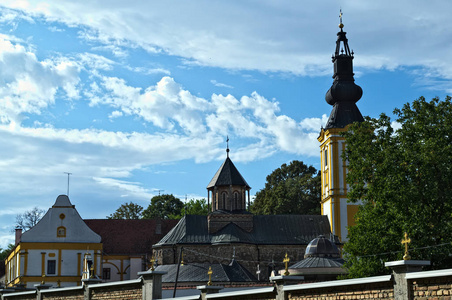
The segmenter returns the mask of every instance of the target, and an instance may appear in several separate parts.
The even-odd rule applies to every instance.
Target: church
[[[211,210],[208,216],[187,215],[161,240],[153,248],[158,265],[157,270],[164,270],[174,275],[164,277],[164,282],[174,282],[176,274],[174,271],[179,263],[192,264],[215,265],[219,270],[221,266],[237,266],[236,274],[246,269],[244,278],[257,274],[260,280],[268,280],[272,270],[280,269],[286,253],[292,262],[303,261],[308,243],[321,236],[326,237],[335,244],[340,245],[347,240],[347,226],[354,226],[354,217],[360,205],[347,203],[347,185],[346,181],[347,163],[340,157],[345,148],[345,140],[340,134],[347,129],[347,125],[364,120],[356,104],[363,94],[362,88],[354,83],[353,63],[354,53],[350,50],[341,19],[337,36],[336,47],[332,60],[334,67],[333,84],[326,94],[325,99],[333,108],[325,127],[321,129],[319,137],[321,156],[321,215],[253,215],[247,210],[250,202],[249,192],[251,188],[235,166],[229,156],[229,147],[226,151],[226,159],[207,186],[208,200]],[[293,268],[303,264],[298,262]],[[180,278],[182,281],[191,279]]]

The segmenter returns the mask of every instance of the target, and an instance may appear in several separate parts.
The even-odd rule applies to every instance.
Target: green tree
[[[267,176],[265,187],[256,193],[255,199],[251,207],[251,211],[256,214],[320,214],[320,173],[314,167],[305,165],[303,162],[295,160],[288,165],[284,164]]]
[[[15,247],[15,245],[13,244],[9,244],[6,249],[2,249],[0,246],[0,262],[4,261]]]
[[[15,228],[20,228],[25,231],[26,231],[35,226],[44,215],[46,211],[37,207],[34,207],[33,209],[26,211],[22,214],[20,214],[16,215],[16,221]]]
[[[164,219],[174,219],[178,218],[181,214],[184,205],[182,201],[171,194],[161,194],[163,195],[154,196],[151,200],[151,202],[147,209],[144,210],[142,214],[142,218],[145,219],[161,218]]]
[[[143,207],[139,205],[132,202],[128,202],[130,203],[125,203],[120,206],[114,213],[109,216],[107,216],[107,219],[140,219],[142,216]]]
[[[443,101],[436,98],[429,102],[422,97],[411,104],[405,104],[402,109],[395,109],[397,125],[395,130],[389,117],[383,114],[378,119],[368,118],[363,122],[353,124],[344,135],[346,139],[346,149],[344,157],[349,161],[347,181],[350,185],[348,196],[350,201],[355,202],[359,200],[363,203],[355,217],[357,224],[349,229],[349,239],[344,248],[346,255],[346,264],[350,277],[361,277],[389,273],[383,262],[402,259],[403,253],[402,237],[406,231],[411,239],[410,254],[413,259],[424,259],[432,261],[432,268],[452,267],[451,244],[452,238],[452,105],[450,96]]]
[[[208,209],[208,205],[206,199],[192,199],[185,203],[185,204],[181,212],[181,216],[186,215],[184,214],[193,215],[208,215],[209,211]]]

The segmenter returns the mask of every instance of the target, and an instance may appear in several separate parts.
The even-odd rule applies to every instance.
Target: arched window
[[[63,226],[61,226],[57,228],[57,237],[66,237],[66,228]]]
[[[226,200],[227,194],[228,193],[224,192],[222,194],[222,209],[226,209]]]
[[[234,199],[235,209],[241,209],[239,202],[239,194],[236,190],[234,193]]]

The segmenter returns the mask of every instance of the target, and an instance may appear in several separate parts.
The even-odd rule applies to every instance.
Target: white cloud
[[[210,81],[214,86],[219,87],[223,87],[231,89],[233,89],[233,86],[218,82],[216,80],[212,80]]]
[[[0,37],[0,77],[3,81],[0,85],[0,123],[20,123],[24,113],[40,114],[42,110],[55,103],[55,95],[59,89],[64,90],[68,98],[77,98],[78,94],[77,85],[80,79],[78,78],[79,70],[77,64],[63,57],[59,57],[52,60],[39,61],[34,53],[27,50],[22,45]]]

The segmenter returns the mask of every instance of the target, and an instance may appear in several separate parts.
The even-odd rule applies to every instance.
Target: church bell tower
[[[358,204],[347,203],[347,192],[348,186],[346,182],[347,165],[341,156],[345,149],[345,139],[341,136],[341,132],[347,131],[347,126],[355,122],[362,122],[364,119],[355,103],[362,97],[362,88],[354,83],[353,63],[354,53],[350,50],[346,36],[346,32],[343,31],[342,12],[341,12],[339,26],[340,30],[337,34],[336,48],[332,60],[334,67],[333,84],[326,94],[325,99],[327,103],[333,106],[330,116],[325,127],[321,129],[318,139],[320,143],[321,165],[321,213],[328,216],[333,234],[338,236],[341,241],[347,241],[347,227],[355,224],[354,217],[358,209]]]

